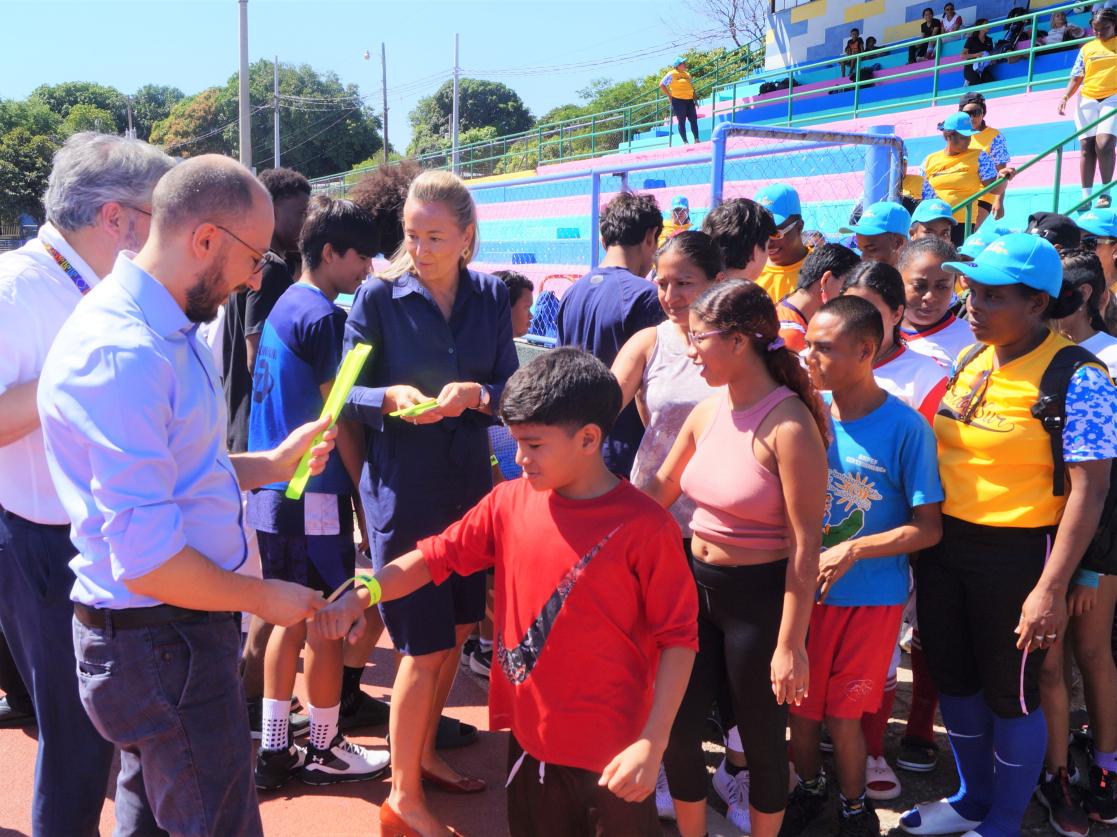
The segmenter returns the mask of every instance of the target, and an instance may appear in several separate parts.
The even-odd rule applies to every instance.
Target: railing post
[[[1037,19],[1032,19],[1030,29],[1028,60],[1028,67],[1026,81],[1025,92],[1031,92],[1031,87],[1033,79],[1036,41]]]
[[[542,128],[541,126],[537,128],[537,167],[542,165],[543,161],[542,148]]]
[[[794,82],[794,77],[793,72],[789,69],[787,93],[787,114],[786,127],[791,127],[793,116],[793,107],[792,102]]]
[[[591,154],[596,155],[596,114],[591,117]]]
[[[1061,173],[1063,153],[1063,147],[1061,144],[1056,151],[1054,182],[1054,197],[1052,210],[1055,214],[1059,212],[1061,180]]]
[[[854,82],[853,107],[853,114],[856,118],[858,112],[860,87],[861,69],[861,58],[859,53],[855,58],[853,78]]]
[[[942,43],[940,40],[936,46],[933,70],[932,73],[932,81],[931,104],[933,106],[937,104],[938,89],[939,83],[939,73],[941,65],[941,53]]]
[[[591,251],[590,256],[590,268],[596,268],[599,262],[600,234],[599,228],[600,212],[600,185],[601,173],[593,172],[591,177],[590,233],[589,238]]]

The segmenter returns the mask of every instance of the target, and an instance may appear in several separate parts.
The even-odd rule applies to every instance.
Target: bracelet
[[[354,581],[363,585],[369,594],[370,600],[369,607],[373,606],[380,602],[382,595],[382,589],[378,580],[374,575],[366,574],[358,574],[354,577]]]

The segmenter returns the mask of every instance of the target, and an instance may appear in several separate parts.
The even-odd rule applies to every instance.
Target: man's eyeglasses
[[[776,241],[781,240],[793,232],[799,224],[799,219],[794,219],[784,223],[783,227],[778,227],[774,233],[769,238]]]
[[[1117,245],[1117,238],[1101,236],[1087,235],[1082,236],[1082,248],[1089,250],[1095,250],[1099,244],[1103,244],[1111,246]]]
[[[724,335],[730,331],[727,329],[718,329],[702,332],[697,332],[687,331],[686,336],[688,345],[693,345],[707,338],[718,335]]]
[[[266,261],[266,256],[243,240],[229,229],[219,224],[213,224],[217,228],[230,236],[252,253],[255,257],[255,261],[251,272],[253,275],[261,271]]]

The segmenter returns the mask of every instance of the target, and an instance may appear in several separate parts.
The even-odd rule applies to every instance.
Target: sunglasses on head
[[[795,218],[788,221],[781,227],[777,227],[776,231],[770,235],[770,240],[781,240],[794,231],[799,223],[799,218]]]

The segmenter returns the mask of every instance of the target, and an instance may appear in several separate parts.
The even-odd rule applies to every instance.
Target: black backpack
[[[1105,365],[1091,353],[1080,346],[1066,346],[1057,352],[1043,373],[1039,386],[1039,398],[1031,409],[1032,415],[1041,421],[1049,436],[1054,467],[1052,492],[1054,496],[1065,496],[1065,464],[1063,454],[1063,434],[1066,418],[1066,398],[1070,382],[1076,371],[1084,365],[1095,365],[1105,370]],[[1104,574],[1117,575],[1117,459],[1112,459],[1110,483],[1097,530],[1080,563],[1081,568]],[[952,376],[948,389],[952,388],[962,370],[988,347],[983,344],[975,344],[962,355]]]

